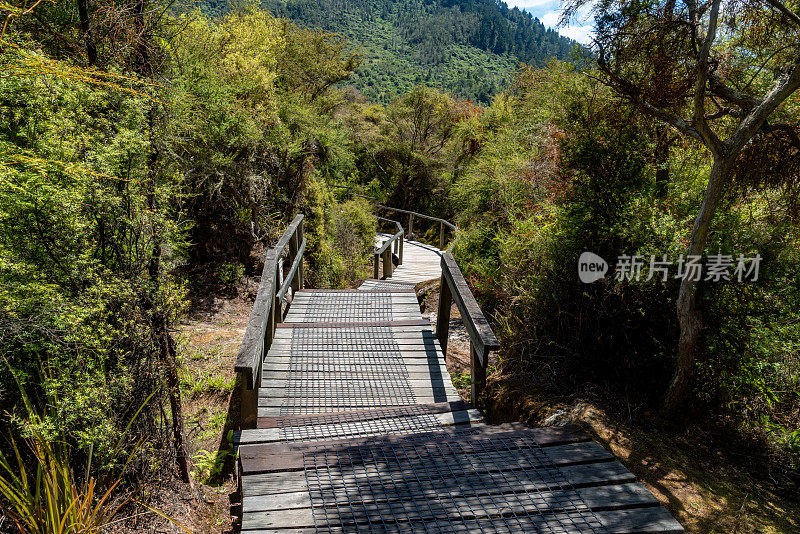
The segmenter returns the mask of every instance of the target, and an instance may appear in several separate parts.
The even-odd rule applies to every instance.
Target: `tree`
[[[389,204],[408,209],[423,209],[426,204],[431,208],[431,196],[437,188],[437,175],[445,166],[447,149],[454,137],[456,124],[460,118],[455,102],[448,96],[432,88],[418,87],[388,106],[380,154],[380,159],[391,169],[392,191],[389,200]]]
[[[759,0],[748,2],[713,0],[701,3],[696,0],[642,2],[626,0],[603,0],[595,6],[597,33],[593,46],[604,82],[626,101],[642,112],[668,125],[681,135],[693,139],[707,149],[711,160],[704,197],[693,224],[687,255],[702,255],[711,232],[715,211],[728,190],[740,178],[736,171],[749,147],[755,145],[779,158],[792,158],[796,152],[784,150],[787,144],[800,149],[797,123],[787,119],[783,104],[800,86],[800,17],[795,10],[779,0]],[[676,369],[665,399],[665,411],[674,414],[690,399],[703,326],[696,282],[686,278],[681,283],[676,306],[680,330]],[[565,19],[588,2],[580,0],[571,3],[565,13]]]

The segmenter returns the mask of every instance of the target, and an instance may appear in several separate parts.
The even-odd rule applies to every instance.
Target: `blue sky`
[[[503,0],[511,7],[515,6],[528,12],[539,19],[545,26],[556,29],[561,34],[574,39],[584,44],[589,44],[593,25],[593,21],[591,16],[585,8],[576,18],[572,20],[568,26],[556,28],[561,18],[560,0]]]

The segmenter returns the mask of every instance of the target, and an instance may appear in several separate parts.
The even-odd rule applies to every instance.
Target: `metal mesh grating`
[[[358,331],[352,330],[337,333],[338,328],[293,328],[285,399],[281,406],[281,415],[296,415],[342,411],[352,409],[417,404],[408,380],[408,373],[390,327],[370,327]],[[327,338],[330,345],[320,346],[321,340]]]
[[[322,293],[310,293],[308,302],[304,305],[303,322],[333,322],[345,320],[375,321],[392,319],[392,294],[388,292],[354,292],[352,293],[344,293],[333,296]]]
[[[432,533],[499,532],[587,533],[601,531],[602,524],[561,472],[532,438],[524,435],[507,435],[458,441],[451,436],[444,440],[435,434],[421,434],[387,442],[377,439],[369,444],[334,450],[310,450],[304,454],[305,473],[317,532],[421,532]]]
[[[419,406],[409,406],[400,408],[371,410],[368,412],[324,415],[312,418],[294,418],[278,421],[281,438],[284,441],[331,439],[372,436],[387,434],[404,434],[430,431],[441,426],[438,420],[427,410]]]

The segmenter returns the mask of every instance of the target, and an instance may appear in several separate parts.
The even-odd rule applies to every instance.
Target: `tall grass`
[[[5,456],[0,455],[0,497],[2,501],[0,507],[19,532],[49,534],[76,534],[101,532],[102,528],[115,520],[122,506],[129,502],[130,497],[112,502],[112,496],[122,480],[120,476],[104,486],[104,491],[99,489],[95,479],[87,474],[81,482],[77,480],[69,464],[68,447],[62,442],[50,443],[37,432],[24,440],[37,465],[29,470],[16,443],[12,438],[15,460],[12,465]]]
[[[117,495],[123,476],[134,455],[141,445],[141,441],[135,444],[118,473],[99,482],[91,475],[92,469],[93,447],[90,446],[84,476],[80,478],[76,477],[70,462],[70,446],[62,439],[49,439],[38,430],[36,424],[27,424],[23,442],[26,446],[21,449],[12,436],[13,460],[0,452],[0,510],[18,532],[28,534],[93,534],[107,531],[106,527],[125,519],[118,517],[122,508],[132,500],[133,492]],[[138,409],[122,432],[112,454],[117,458],[121,454],[129,428],[156,393],[152,393]],[[15,376],[30,423],[40,422],[42,418],[29,398],[23,385]],[[58,406],[53,397],[44,406]],[[147,507],[153,512],[172,521],[160,512]]]

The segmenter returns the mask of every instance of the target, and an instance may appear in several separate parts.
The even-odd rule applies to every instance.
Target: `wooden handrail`
[[[417,217],[438,222],[440,227],[439,246],[439,250],[445,250],[445,227],[447,227],[457,234],[460,230],[457,226],[444,219],[427,215],[414,211],[391,207],[379,204],[376,197],[364,195],[352,192],[352,188],[350,186],[335,184],[329,184],[333,187],[346,189],[348,196],[362,198],[372,200],[377,208],[409,215],[408,229],[407,236],[413,236],[413,225],[414,217]]]
[[[379,266],[382,260],[384,278],[391,278],[393,273],[392,252],[398,256],[398,264],[403,264],[403,253],[404,231],[401,224],[397,221],[380,217],[376,218],[387,222],[394,223],[398,231],[380,246],[376,248],[373,259],[373,278],[378,279],[380,275],[380,270]],[[394,251],[391,248],[393,244]]]
[[[303,264],[302,260],[306,242],[303,236],[303,215],[297,215],[276,245],[266,252],[261,279],[253,308],[251,312],[244,338],[238,354],[234,369],[239,376],[242,390],[241,405],[241,418],[243,426],[255,425],[258,407],[258,389],[261,377],[261,367],[264,356],[268,351],[274,337],[276,325],[284,319],[282,301],[289,288],[294,292],[303,288]],[[288,260],[292,266],[282,283],[284,262],[280,260],[288,245],[289,249]]]
[[[450,252],[443,252],[441,261],[442,271],[436,329],[436,334],[442,348],[442,352],[446,357],[451,305],[454,300],[470,337],[470,368],[472,381],[471,400],[473,404],[477,406],[477,400],[485,385],[487,364],[489,352],[501,348],[490,326],[468,286],[459,267]]]

